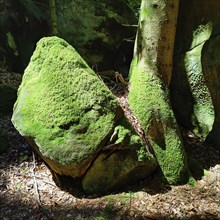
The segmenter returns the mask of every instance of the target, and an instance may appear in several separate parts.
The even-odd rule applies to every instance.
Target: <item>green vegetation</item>
[[[96,217],[96,220],[105,220],[106,218],[102,215],[100,215]]]
[[[127,0],[127,1],[130,6],[134,11],[137,17],[139,16],[139,12],[141,4],[141,0]]]

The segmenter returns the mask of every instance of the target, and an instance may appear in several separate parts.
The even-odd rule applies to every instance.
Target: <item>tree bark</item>
[[[142,0],[139,24],[137,37],[136,42],[135,53],[137,54],[139,62],[145,63],[153,68],[152,70],[157,73],[164,83],[169,85],[172,75],[173,53],[175,37],[177,20],[179,8],[179,0]]]
[[[182,141],[176,120],[170,104],[169,89],[168,88],[172,73],[172,60],[174,43],[179,1],[177,0],[142,0],[138,30],[135,45],[134,57],[131,65],[130,74],[130,83],[129,102],[130,106],[140,121],[145,134],[152,146],[156,157],[164,176],[168,183],[172,184],[176,184],[188,181],[190,176],[188,169],[187,162]]]

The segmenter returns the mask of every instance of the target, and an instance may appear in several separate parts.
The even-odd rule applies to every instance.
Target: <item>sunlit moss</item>
[[[205,25],[200,25],[193,33],[193,37],[191,45],[191,50],[187,51],[184,59],[186,74],[187,72],[187,77],[189,82],[190,88],[194,102],[193,104],[193,108],[192,123],[194,127],[194,133],[201,137],[206,138],[209,133],[212,129],[215,117],[214,108],[208,86],[203,74],[202,59],[202,52],[205,42],[210,38],[212,31],[212,23],[209,23]]]
[[[154,150],[155,155],[162,171],[168,183],[175,184],[186,181],[188,175],[187,170],[187,164],[183,147],[182,139],[181,139],[172,109],[170,105],[168,89],[160,80],[160,79],[149,70],[142,64],[138,65],[138,61],[134,58],[132,62],[130,78],[131,88],[130,86],[129,100],[130,106],[140,121],[143,129],[145,132]]]

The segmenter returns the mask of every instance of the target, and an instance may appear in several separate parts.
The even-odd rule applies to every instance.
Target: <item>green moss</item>
[[[12,49],[13,53],[17,56],[20,55],[18,53],[17,46],[14,39],[13,34],[12,36],[11,32],[9,32],[6,34],[9,47]]]
[[[204,176],[208,176],[209,175],[209,171],[208,170],[204,170]]]
[[[147,6],[144,10],[140,10],[140,14],[141,12],[140,16],[141,18],[145,18],[150,17],[153,13],[153,12],[152,8],[148,7]]]
[[[184,59],[187,76],[192,94],[194,102],[193,110],[192,123],[194,126],[194,131],[196,135],[205,138],[209,133],[212,129],[215,117],[214,108],[209,90],[207,83],[204,78],[203,73],[201,59],[202,55],[202,51],[204,44],[204,40],[210,36],[209,32],[205,35],[203,30],[194,35],[195,40],[192,42],[203,41],[203,42],[195,47],[191,50],[187,52]],[[202,39],[199,38],[200,34]],[[204,34],[206,37],[204,39]]]
[[[114,140],[115,138],[114,143],[118,144],[119,143],[134,151],[135,149],[137,157],[137,161],[142,162],[147,162],[151,160],[154,160],[153,155],[149,154],[149,153],[144,145],[144,144],[141,139],[135,132],[126,119],[122,119],[119,125],[115,127],[114,132],[111,138],[111,142],[113,138]]]
[[[193,36],[191,44],[190,49],[192,49],[202,44],[203,47],[204,42],[208,40],[210,37],[212,33],[213,27],[213,26],[212,22],[208,22],[207,24],[203,25],[199,25],[193,32]]]
[[[157,166],[157,164],[153,156],[148,153],[142,142],[140,138],[130,127],[130,125],[126,119],[122,119],[119,123],[119,125],[115,127],[114,132],[109,141],[113,144],[115,143],[114,147],[109,147],[108,150],[102,151],[101,152],[96,159],[85,175],[82,182],[83,188],[87,194],[102,194],[107,192],[115,187],[122,186],[135,182],[139,179],[145,178],[155,170]]]
[[[114,141],[114,143],[121,143],[132,149],[136,149],[140,147],[140,145],[143,145],[143,143],[140,138],[135,132],[133,128],[132,128],[130,124],[127,120],[128,119],[123,118],[120,122],[114,129],[114,131],[111,138],[111,142]]]
[[[186,183],[192,186],[195,186],[196,182],[196,180],[191,176],[190,175],[188,182]]]
[[[103,214],[99,214],[98,217],[97,215],[95,219],[98,220],[103,220],[107,219],[103,216],[101,215]]]
[[[114,131],[113,136],[116,135],[117,135],[117,141],[116,139],[115,143],[122,143],[129,142],[130,137],[129,137],[131,132],[127,129],[126,129],[121,125],[119,125],[115,127]]]
[[[137,60],[133,58],[131,69],[130,80],[131,86],[129,96],[129,101],[131,109],[133,110],[140,121],[143,128],[153,147],[157,160],[164,175],[168,182],[168,183],[175,184],[185,181],[188,175],[187,172],[187,165],[182,142],[170,103],[168,89],[160,80],[159,77],[152,73],[152,70],[148,69],[145,65],[137,64]]]
[[[139,162],[145,161],[150,159],[149,158],[152,156],[150,155],[149,154],[146,150],[146,147],[143,146],[136,151],[138,159]]]
[[[33,137],[43,155],[50,158],[63,165],[67,165],[91,159],[98,150],[101,144],[105,139],[113,131],[116,115],[121,111],[116,99],[104,84],[95,74],[75,50],[70,45],[60,38],[54,37],[44,38],[38,42],[37,47],[25,72],[23,78],[18,94],[18,99],[14,107],[14,112],[12,120],[16,127],[22,135]]]

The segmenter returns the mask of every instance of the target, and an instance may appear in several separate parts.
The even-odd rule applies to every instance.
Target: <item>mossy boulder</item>
[[[99,162],[100,155],[105,155],[106,160],[100,162],[106,164],[114,171],[114,176],[108,185],[105,189],[99,189],[101,178],[96,178],[100,173],[98,168],[92,168],[95,170],[92,182],[88,183],[84,189],[87,193],[103,193],[110,189],[122,176],[126,176],[136,167],[143,165],[148,168],[146,174],[147,175],[153,171],[157,166],[154,159],[147,152],[140,139],[125,121],[122,109],[116,99],[108,88],[90,68],[78,53],[65,41],[57,37],[42,38],[38,43],[37,47],[24,74],[23,79],[18,91],[18,98],[14,108],[12,122],[19,132],[25,137],[53,171],[61,176],[70,176],[81,181],[87,173],[91,173],[91,167]],[[124,149],[129,149],[129,155],[128,159],[131,164],[129,169],[122,169],[125,164],[115,160],[107,161],[108,156]],[[117,169],[124,170],[117,174]],[[86,190],[92,187],[96,190]],[[143,157],[139,156],[141,151]],[[107,171],[107,176],[110,175]]]
[[[19,88],[17,101],[15,105],[12,120],[15,126],[23,136],[29,137],[33,138],[40,151],[45,158],[51,158],[47,162],[57,173],[74,176],[81,176],[93,158],[100,149],[102,143],[111,133],[114,127],[114,123],[121,117],[122,113],[120,108],[114,97],[103,83],[94,73],[76,51],[68,44],[63,40],[55,37],[42,39],[38,44],[29,64],[25,71],[21,85]],[[70,164],[79,168],[72,169],[68,168]]]
[[[149,154],[142,142],[140,138],[135,133],[127,121],[124,119],[121,120],[119,125],[116,126],[112,135],[110,139],[111,140],[109,144],[103,148],[92,165],[88,170],[86,174],[83,179],[82,184],[84,190],[87,194],[96,193],[101,194],[106,193],[109,189],[113,189],[120,188],[124,186],[129,183],[129,184],[133,183],[137,181],[137,179],[142,179],[151,174],[158,166],[156,161],[151,154]]]
[[[13,86],[6,84],[0,84],[0,114],[4,114],[11,113],[13,110],[13,106],[16,100],[17,96],[17,90]]]
[[[97,71],[114,68],[114,64],[120,51],[118,51],[123,40],[128,39],[135,38],[136,30],[135,24],[137,24],[137,19],[134,12],[127,4],[125,0],[119,0],[115,1],[105,0],[98,1],[94,0],[87,1],[81,0],[77,0],[77,3],[73,1],[56,1],[57,9],[58,35],[69,42],[83,57],[87,63]],[[131,51],[132,54],[133,47]]]

